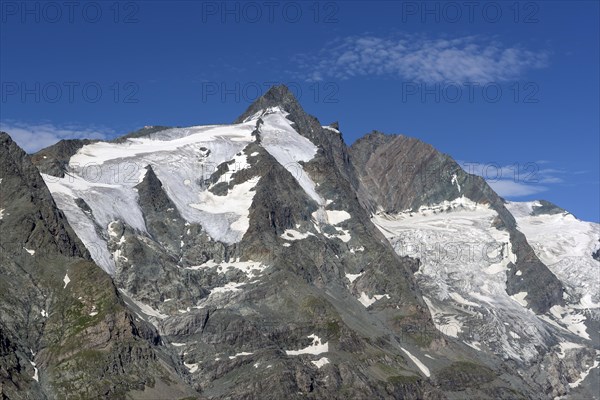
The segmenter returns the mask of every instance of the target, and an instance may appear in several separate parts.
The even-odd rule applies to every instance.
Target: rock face
[[[361,200],[372,212],[379,208],[387,213],[396,213],[406,210],[417,210],[422,206],[435,205],[461,196],[478,203],[487,204],[497,212],[500,226],[509,233],[513,252],[516,254],[516,261],[510,269],[522,270],[522,274],[515,280],[515,274],[508,273],[507,290],[510,295],[527,291],[528,306],[536,313],[546,313],[552,306],[563,304],[563,289],[561,283],[537,257],[522,233],[517,230],[514,218],[505,208],[503,199],[498,196],[481,177],[466,173],[452,158],[437,151],[431,146],[416,139],[403,136],[386,136],[376,131],[355,142],[349,151],[359,173]]]
[[[115,139],[113,142],[118,143],[122,143],[132,138],[142,138],[149,135],[153,133],[159,132],[169,128],[165,126],[147,126],[143,128],[129,133]]]
[[[358,193],[362,204],[375,215],[374,220],[400,254],[409,254],[421,259],[422,265],[418,277],[418,284],[425,293],[437,327],[449,335],[461,339],[479,349],[486,346],[495,352],[512,354],[509,358],[532,359],[547,354],[534,349],[544,342],[548,346],[574,339],[541,324],[539,317],[531,317],[519,310],[523,305],[544,318],[554,314],[560,326],[584,339],[591,339],[575,357],[593,357],[597,348],[597,339],[587,335],[595,329],[598,312],[597,307],[582,314],[584,299],[599,290],[598,284],[589,287],[576,276],[597,272],[598,265],[589,254],[597,247],[598,227],[577,220],[564,210],[547,201],[519,204],[506,202],[495,193],[481,177],[468,174],[451,158],[417,139],[373,132],[354,143],[350,149],[350,156],[359,177]],[[547,356],[543,361],[536,361],[531,369],[545,377],[547,387],[561,386],[543,371],[549,367],[545,364],[558,362],[563,369],[569,362]],[[585,322],[581,331],[566,321],[572,317]],[[490,249],[501,243],[500,257],[490,257]],[[570,250],[567,243],[582,242],[576,251]],[[560,239],[556,231],[565,230],[565,237]],[[563,394],[569,389],[555,390],[554,394]],[[506,331],[503,324],[515,325]],[[512,317],[497,318],[498,313]],[[520,303],[515,308],[514,299]]]
[[[50,249],[55,252],[67,256],[89,257],[85,248],[66,222],[63,214],[56,206],[49,191],[35,166],[31,162],[28,155],[16,145],[6,133],[0,131],[0,143],[2,147],[2,157],[0,167],[2,174],[2,202],[3,216],[1,220],[3,225],[11,228],[2,230],[2,243],[9,244],[18,244],[5,250],[6,255],[12,255],[11,250],[17,253],[23,253],[23,247]]]
[[[73,139],[69,140],[62,140],[51,146],[41,150],[32,156],[32,162],[36,165],[40,172],[59,177],[63,177],[70,158],[83,146],[89,144],[93,143],[96,141],[84,139]]]
[[[556,205],[552,203],[545,200],[538,200],[538,205],[532,209],[531,215],[542,215],[547,214],[552,215],[557,214],[568,213],[567,211]]]
[[[171,398],[181,398],[195,393],[185,385],[165,352],[156,346],[160,340],[156,331],[127,310],[109,276],[93,263],[88,252],[72,230],[62,212],[58,210],[44,182],[28,156],[4,133],[0,133],[0,180],[2,216],[0,220],[0,276],[0,388],[3,398],[18,399],[72,398],[76,399],[105,398],[122,398],[131,391],[160,394]]]
[[[44,229],[35,243],[25,233],[9,238],[25,251],[2,258],[2,276],[21,280],[2,299],[3,314],[0,318],[0,389],[10,397],[22,388],[36,398],[97,398],[264,398],[539,399],[566,394],[595,353],[579,334],[562,334],[534,313],[565,319],[572,299],[587,301],[583,292],[573,295],[574,281],[554,274],[537,256],[507,205],[482,179],[468,175],[450,158],[416,139],[373,133],[347,147],[336,123],[326,126],[305,112],[284,85],[270,89],[231,125],[181,128],[148,127],[110,142],[60,143],[31,157],[42,173],[41,178],[26,155],[4,136],[27,170],[28,187],[15,181],[24,173],[6,167],[3,177],[12,180],[9,201],[1,204],[5,216],[27,218],[46,206]],[[430,259],[398,251],[401,235],[439,235],[444,229],[430,229],[438,216],[453,221],[470,236],[486,235],[502,244],[498,261],[433,264]],[[516,343],[504,331],[507,318],[535,328]],[[496,291],[500,303],[467,295],[481,283]],[[446,287],[445,297],[459,302],[456,315],[441,309],[440,287]],[[13,198],[36,198],[27,213],[17,210]],[[456,279],[462,267],[489,271],[462,276],[462,292]],[[546,207],[540,218],[563,216]],[[22,268],[29,258],[44,266]],[[36,363],[39,382],[30,378],[34,373],[29,360]],[[448,175],[430,178],[432,168]],[[404,219],[408,208],[419,220]],[[574,298],[563,299],[563,284]],[[524,351],[529,357],[519,357],[514,351]],[[455,276],[442,275],[455,268]]]

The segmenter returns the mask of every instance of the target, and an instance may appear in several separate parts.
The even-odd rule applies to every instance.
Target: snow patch
[[[313,364],[319,369],[325,365],[329,364],[330,363],[328,359],[329,358],[323,357],[316,361],[311,361],[312,365]]]
[[[146,169],[148,168],[140,168],[138,176],[138,183],[142,183],[145,177],[148,170]]]
[[[477,341],[469,342],[464,341],[463,343],[464,343],[470,347],[478,351],[482,351],[481,347],[481,343]]]
[[[351,239],[352,238],[350,233],[349,230],[338,227],[335,227],[335,228],[337,232],[336,234],[328,234],[323,232],[324,236],[331,239],[335,238],[340,239],[343,243],[348,243]]]
[[[410,218],[414,216],[433,216],[441,212],[460,211],[480,211],[491,210],[487,205],[477,203],[462,195],[462,196],[450,201],[446,200],[438,204],[420,206],[418,210],[415,212],[409,209],[396,215],[396,219],[403,219]],[[376,215],[382,215],[379,211]]]
[[[127,291],[123,289],[119,289],[120,292],[128,298],[140,309],[142,313],[150,317],[154,317],[162,320],[168,317],[168,316],[161,313],[157,310],[153,309],[152,307],[133,298]]]
[[[256,177],[235,186],[227,191],[227,195],[223,196],[218,196],[207,190],[200,192],[198,196],[200,202],[189,203],[189,207],[205,212],[204,217],[203,226],[208,234],[214,239],[228,244],[232,244],[240,241],[249,227],[249,211],[255,193],[254,189],[259,179]]]
[[[332,225],[336,225],[351,218],[351,215],[347,212],[343,210],[327,210],[325,211],[326,213],[328,222]]]
[[[525,299],[525,297],[529,294],[526,292],[520,292],[511,296],[511,298],[512,298],[524,307],[527,307],[527,302]]]
[[[312,344],[307,347],[303,349],[297,350],[286,350],[286,355],[290,355],[311,354],[316,355],[328,352],[328,343],[322,344],[321,339],[314,334],[312,334],[307,337],[313,339]]]
[[[64,285],[63,289],[65,289],[70,282],[71,281],[67,273],[63,279]]]
[[[35,250],[31,250],[24,247],[23,248],[24,250],[32,256],[35,254]]]
[[[227,163],[228,172],[221,176],[219,182],[223,182],[228,183],[232,180],[234,174],[242,170],[250,168],[250,164],[248,163],[246,154],[242,153],[237,153],[232,160]]]
[[[357,274],[352,274],[346,273],[345,276],[348,280],[352,283],[357,279],[364,274],[364,271]]]
[[[231,360],[241,356],[248,356],[254,354],[251,352],[242,352],[238,353],[233,356],[229,356],[230,361]]]
[[[336,129],[329,126],[322,126],[322,128],[328,130],[332,131],[336,133],[340,133],[340,131]]]
[[[593,365],[591,366],[586,370],[582,372],[579,378],[575,381],[571,383],[569,383],[570,388],[575,388],[579,386],[587,377],[591,371],[592,369],[596,368],[600,365],[600,361],[597,357],[594,361]],[[596,351],[596,356],[600,355],[600,351]]]
[[[421,362],[418,358],[413,355],[407,350],[401,347],[401,350],[408,355],[408,356],[419,369],[426,377],[430,377],[430,371],[426,365]]]
[[[30,363],[34,368],[34,374],[31,378],[37,382],[39,382],[38,368],[36,367],[36,363],[32,361],[30,361]]]
[[[189,373],[193,373],[197,371],[199,367],[197,363],[185,363],[184,361],[184,366],[188,369]]]
[[[369,297],[365,292],[361,292],[361,296],[358,299],[358,300],[363,306],[367,308],[373,304],[377,301],[385,297],[385,298],[389,299],[391,297],[387,294],[379,295],[374,295],[373,297]]]
[[[559,325],[560,326],[565,328],[569,331],[587,340],[590,340],[590,336],[587,332],[587,328],[584,321],[588,318],[584,314],[579,312],[571,307],[564,307],[557,305],[550,308],[550,314]]]
[[[242,272],[250,279],[260,276],[269,266],[261,263],[250,260],[246,261],[240,261],[238,257],[235,261],[217,263],[213,260],[209,260],[203,264],[196,266],[187,267],[186,269],[196,270],[203,269],[209,269],[216,268],[218,273],[225,273],[232,269],[236,269]]]
[[[314,234],[310,232],[302,233],[293,229],[288,229],[280,236],[284,239],[290,241],[301,240],[306,238],[309,236],[314,236]]]
[[[457,186],[458,191],[460,194],[461,190],[461,187],[458,182],[458,179],[456,174],[453,174],[452,178],[451,179],[451,183]]]
[[[245,283],[231,282],[230,282],[222,286],[211,289],[210,294],[223,293],[232,292],[236,292],[242,290],[239,288],[245,285]]]
[[[582,345],[570,342],[563,342],[559,343],[560,352],[558,354],[558,358],[563,359],[564,359],[568,350],[583,348],[583,346]]]

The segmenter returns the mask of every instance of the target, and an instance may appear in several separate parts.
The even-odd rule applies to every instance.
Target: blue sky
[[[484,174],[501,195],[512,200],[548,199],[583,219],[599,221],[600,126],[599,121],[599,5],[598,1],[490,2],[377,2],[211,2],[172,1],[118,2],[1,2],[0,56],[0,127],[12,134],[22,147],[32,152],[65,137],[111,138],[147,125],[188,126],[232,121],[273,82],[285,83],[296,93],[305,109],[326,124],[338,120],[348,144],[374,129],[417,137],[454,157],[473,172]]]

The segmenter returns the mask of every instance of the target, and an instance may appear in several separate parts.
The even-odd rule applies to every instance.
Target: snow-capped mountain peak
[[[549,202],[506,203],[480,178],[468,174],[449,156],[416,139],[373,132],[348,148],[336,123],[326,127],[304,111],[287,87],[272,87],[232,124],[180,128],[148,127],[111,141],[63,141],[30,157],[42,174],[37,173],[28,157],[13,147],[1,152],[0,188],[9,187],[17,194],[1,204],[0,224],[19,223],[18,257],[5,264],[13,278],[28,260],[41,260],[52,246],[71,260],[68,268],[61,263],[26,270],[39,287],[52,274],[42,292],[29,298],[22,320],[8,321],[14,329],[29,324],[32,309],[42,325],[57,327],[32,344],[10,335],[10,339],[41,352],[33,373],[42,382],[65,382],[73,347],[59,340],[58,330],[89,334],[96,357],[106,381],[122,389],[121,351],[129,351],[120,340],[147,340],[146,350],[135,350],[135,362],[152,367],[134,373],[157,383],[156,376],[167,376],[169,381],[156,384],[165,397],[257,397],[257,393],[270,393],[279,398],[292,398],[300,393],[322,398],[345,396],[376,398],[543,398],[583,394],[597,371],[599,288],[591,276],[598,271],[598,225],[581,221]],[[103,298],[90,295],[97,287],[89,258],[105,271]],[[27,186],[16,171],[25,171],[34,184]],[[118,316],[121,331],[115,332],[116,309],[127,310]],[[36,345],[52,342],[52,354]],[[152,376],[158,359],[165,370]],[[51,384],[65,398],[64,386]],[[95,373],[79,362],[86,375]],[[43,207],[35,199],[48,199]]]

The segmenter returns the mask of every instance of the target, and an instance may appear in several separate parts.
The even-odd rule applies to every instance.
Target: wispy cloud
[[[540,164],[545,165],[549,164],[549,161],[544,161],[530,162],[519,164],[501,165],[494,162],[488,163],[457,161],[466,172],[485,178],[487,182],[500,196],[508,198],[516,198],[528,196],[547,191],[551,189],[552,185],[563,184],[567,175],[572,173],[562,169],[552,168],[540,168]]]
[[[28,153],[33,153],[41,149],[49,146],[63,139],[106,139],[116,132],[108,128],[96,127],[82,127],[73,125],[57,126],[51,123],[45,123],[29,124],[17,121],[8,121],[6,122],[0,122],[0,130],[8,133],[16,143]]]
[[[548,189],[547,187],[543,186],[528,184],[517,182],[510,180],[497,180],[495,181],[488,181],[488,183],[496,193],[502,197],[510,198],[514,198],[523,197],[547,191]]]
[[[547,66],[549,54],[545,51],[530,51],[518,45],[507,46],[497,41],[478,36],[467,36],[450,39],[442,38],[429,38],[419,35],[402,34],[387,38],[374,36],[351,36],[328,43],[315,55],[302,55],[297,57],[296,61],[304,73],[304,78],[310,81],[320,81],[328,79],[346,79],[362,76],[386,76],[423,83],[444,82],[499,82],[517,79],[529,70]]]

